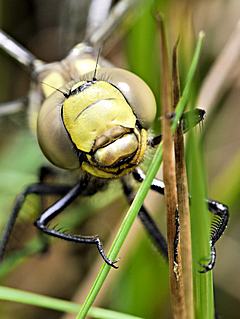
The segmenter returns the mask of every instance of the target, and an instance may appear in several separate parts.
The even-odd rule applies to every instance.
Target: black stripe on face
[[[69,97],[73,95],[75,95],[79,93],[84,91],[84,90],[88,88],[92,85],[96,83],[98,81],[91,80],[93,81],[88,81],[84,83],[78,87],[76,88],[72,91],[70,91]]]

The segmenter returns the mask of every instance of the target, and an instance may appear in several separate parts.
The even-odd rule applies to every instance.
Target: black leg
[[[206,272],[213,269],[216,259],[216,255],[215,244],[221,236],[226,228],[228,223],[229,215],[228,207],[225,205],[214,200],[207,199],[206,201],[208,206],[209,211],[215,215],[217,219],[213,220],[212,227],[210,237],[210,247],[211,251],[209,264],[205,265],[201,265],[203,268],[202,273]],[[155,178],[150,188],[160,194],[164,195],[164,182]],[[133,173],[133,176],[137,181],[142,182],[145,178],[145,174],[141,169],[137,168]]]
[[[138,216],[140,219],[145,228],[149,234],[151,239],[152,239],[155,246],[167,261],[168,259],[168,254],[167,243],[165,237],[163,236],[155,222],[146,210],[144,206],[142,206],[138,214]]]
[[[49,177],[54,177],[58,174],[57,173],[54,168],[53,168],[49,166],[41,166],[38,173],[38,178],[40,183],[46,183],[46,179]]]
[[[119,268],[115,265],[116,261],[112,261],[108,259],[105,253],[101,242],[98,236],[83,236],[66,233],[56,229],[51,229],[48,227],[48,223],[68,206],[80,195],[82,191],[82,187],[81,183],[78,183],[65,194],[62,198],[57,201],[41,214],[41,215],[34,223],[36,227],[45,233],[52,236],[77,243],[94,244],[96,245],[99,252],[103,259],[108,265],[117,268]]]
[[[155,222],[149,214],[143,204],[138,214],[138,216],[153,242],[155,246],[165,259],[168,259],[168,255],[167,244],[165,237],[162,234]],[[133,191],[130,185],[126,182],[124,178],[121,179],[124,193],[126,196],[129,203],[130,205],[133,199]]]
[[[33,184],[29,186],[25,189],[25,191],[18,195],[14,206],[7,224],[4,230],[2,238],[0,242],[0,261],[2,260],[6,249],[7,244],[9,240],[14,226],[18,216],[24,203],[26,199],[29,194],[46,195],[64,195],[68,191],[70,187],[69,186],[51,185],[46,185],[38,183],[37,184]]]
[[[41,166],[38,173],[38,182],[44,184],[48,184],[49,182],[49,178],[51,177],[55,177],[57,176],[57,172],[53,167],[44,165],[45,166]],[[40,241],[42,244],[42,248],[40,252],[45,254],[46,253],[48,252],[49,248],[49,237],[47,236],[42,232],[38,232],[38,236]],[[48,205],[48,201],[46,200],[46,196],[39,196],[41,197],[40,200],[41,207],[40,211],[42,212],[46,209]]]
[[[210,242],[210,260],[208,264],[207,265],[203,264],[200,265],[204,268],[199,272],[204,273],[210,270],[214,267],[216,260],[216,253],[215,244],[217,241],[222,235],[227,226],[229,218],[229,214],[228,207],[225,205],[214,200],[207,199],[206,201],[208,206],[209,211],[214,214],[214,219],[211,225]]]
[[[152,183],[151,185],[151,189],[159,193],[159,194],[164,195],[164,191],[165,187],[164,182],[160,180],[155,178]],[[139,182],[143,182],[144,180],[146,175],[145,174],[140,168],[136,168],[133,172],[133,176],[135,180]]]

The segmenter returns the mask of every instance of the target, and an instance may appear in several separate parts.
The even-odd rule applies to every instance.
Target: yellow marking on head
[[[73,142],[80,151],[89,152],[92,148],[96,138],[102,135],[106,131],[116,126],[122,126],[128,128],[135,128],[136,118],[132,110],[119,90],[107,82],[103,81],[98,81],[81,92],[72,95],[67,99],[65,101],[63,105],[63,118],[64,124]]]
[[[83,162],[81,168],[82,166],[82,169],[92,175],[100,178],[104,178],[109,179],[118,178],[127,174],[131,172],[134,168],[126,168],[120,171],[118,168],[112,169],[107,171],[101,170],[101,169],[91,165],[89,163]]]

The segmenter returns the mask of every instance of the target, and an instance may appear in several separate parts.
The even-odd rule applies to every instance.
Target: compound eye
[[[110,81],[120,90],[128,101],[137,117],[138,120],[142,126],[144,128],[148,129],[152,124],[155,118],[156,114],[156,103],[155,98],[151,90],[147,84],[138,76],[128,71],[121,69],[114,69],[110,77]]]
[[[62,93],[58,91],[56,91],[48,97],[44,102],[42,106],[38,116],[37,131],[37,135],[39,144],[44,154],[48,159],[51,162],[58,167],[65,169],[77,169],[80,165],[79,160],[76,154],[73,149],[73,145],[67,133],[62,121],[61,115],[61,111],[62,105],[66,99]],[[64,88],[63,86],[62,90],[67,92],[68,87]]]
[[[119,89],[124,96],[131,107],[138,120],[142,127],[146,129],[150,128],[155,118],[156,114],[156,103],[155,98],[151,90],[145,82],[141,78],[134,74],[126,70],[121,69],[117,68],[101,68],[97,73],[97,79],[100,80],[102,79],[107,81]]]

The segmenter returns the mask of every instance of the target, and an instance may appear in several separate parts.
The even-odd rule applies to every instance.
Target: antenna
[[[55,87],[49,84],[42,81],[40,83],[45,85],[53,89],[54,89],[59,92],[63,94],[65,98],[68,98],[69,97],[69,93],[63,91],[58,88]]]
[[[100,55],[102,48],[101,46],[98,50],[97,59],[96,60],[96,64],[93,75],[92,81],[96,81],[97,80],[96,77],[98,63]]]

